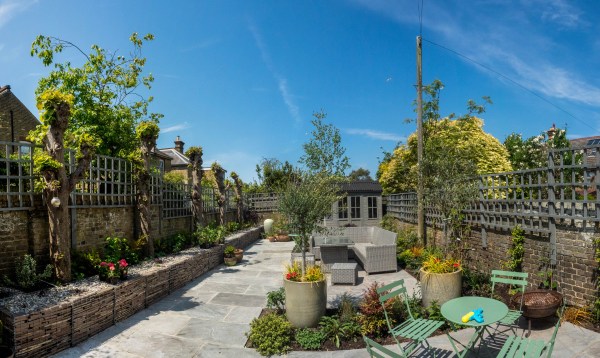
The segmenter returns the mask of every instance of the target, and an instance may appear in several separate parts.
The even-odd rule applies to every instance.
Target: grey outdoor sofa
[[[313,234],[311,241],[311,247],[316,259],[320,259],[320,245],[327,240],[337,238],[348,238],[349,255],[354,257],[368,274],[379,272],[397,271],[396,250],[396,233],[377,227],[344,227],[342,228],[328,228],[328,233],[318,234]]]

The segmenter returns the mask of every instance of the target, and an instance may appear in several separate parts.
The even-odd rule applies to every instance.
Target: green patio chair
[[[496,270],[493,270],[491,275],[492,291],[492,299],[493,297],[496,283],[501,283],[508,284],[512,286],[517,286],[517,289],[524,293],[527,283],[528,273]],[[522,315],[523,297],[525,295],[521,295],[519,310],[510,310],[506,316],[497,323],[495,331],[496,333],[500,325],[509,326],[509,330],[516,334],[517,323]],[[507,330],[502,332],[509,331]]]
[[[497,357],[500,358],[522,357],[535,358],[539,358],[543,357],[550,358],[552,354],[558,329],[560,327],[565,307],[564,301],[563,304],[560,308],[558,314],[558,321],[555,326],[551,339],[547,343],[543,340],[537,340],[514,336],[509,336],[508,338],[502,347]]]
[[[389,349],[370,339],[363,335],[364,340],[366,344],[366,348],[370,356],[370,357],[385,358],[391,357],[392,358],[401,358],[401,355]]]
[[[423,343],[427,348],[431,348],[427,340],[444,322],[440,321],[425,319],[415,319],[412,314],[408,301],[407,291],[404,285],[404,280],[401,279],[377,289],[380,301],[384,308],[384,312],[390,333],[395,339],[400,350],[400,356],[404,357],[408,357],[417,347]],[[389,315],[385,307],[386,302],[400,296],[406,305],[409,318],[400,324],[394,327],[391,323]],[[398,339],[398,337],[412,340],[408,345],[403,348]]]

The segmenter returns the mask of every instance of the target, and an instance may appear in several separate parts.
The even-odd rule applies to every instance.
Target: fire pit
[[[513,307],[519,307],[522,294],[523,296],[523,316],[529,318],[527,338],[530,334],[531,330],[531,320],[553,316],[560,305],[563,299],[562,295],[556,291],[548,290],[534,290],[523,293],[516,294],[511,300]]]

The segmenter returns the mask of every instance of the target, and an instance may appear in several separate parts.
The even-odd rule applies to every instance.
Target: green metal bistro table
[[[485,297],[469,296],[465,296],[449,300],[441,306],[441,314],[449,321],[456,324],[475,328],[475,332],[463,351],[459,351],[454,342],[458,342],[447,333],[449,339],[457,356],[461,358],[465,356],[467,352],[473,348],[477,341],[481,340],[488,325],[498,322],[508,314],[508,308],[503,302]],[[460,319],[469,312],[479,308],[483,308],[483,322],[479,323],[474,320],[464,323]]]

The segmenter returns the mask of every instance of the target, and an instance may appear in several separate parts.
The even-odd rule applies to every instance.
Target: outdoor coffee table
[[[348,246],[353,243],[349,238],[343,237],[336,237],[334,238],[324,238],[320,245],[321,266],[324,272],[329,273],[333,264],[338,263],[348,263]]]
[[[478,340],[482,340],[483,333],[487,330],[487,326],[497,322],[503,318],[508,314],[508,308],[503,302],[485,297],[469,296],[465,296],[449,300],[441,306],[441,313],[447,320],[453,323],[464,326],[472,327],[476,330],[463,351],[459,351],[454,341],[458,342],[447,333],[448,337],[457,356],[461,358],[465,356],[468,351],[472,349]],[[481,324],[473,320],[463,324],[461,317],[471,311],[479,308],[483,308],[483,316],[484,320]]]

